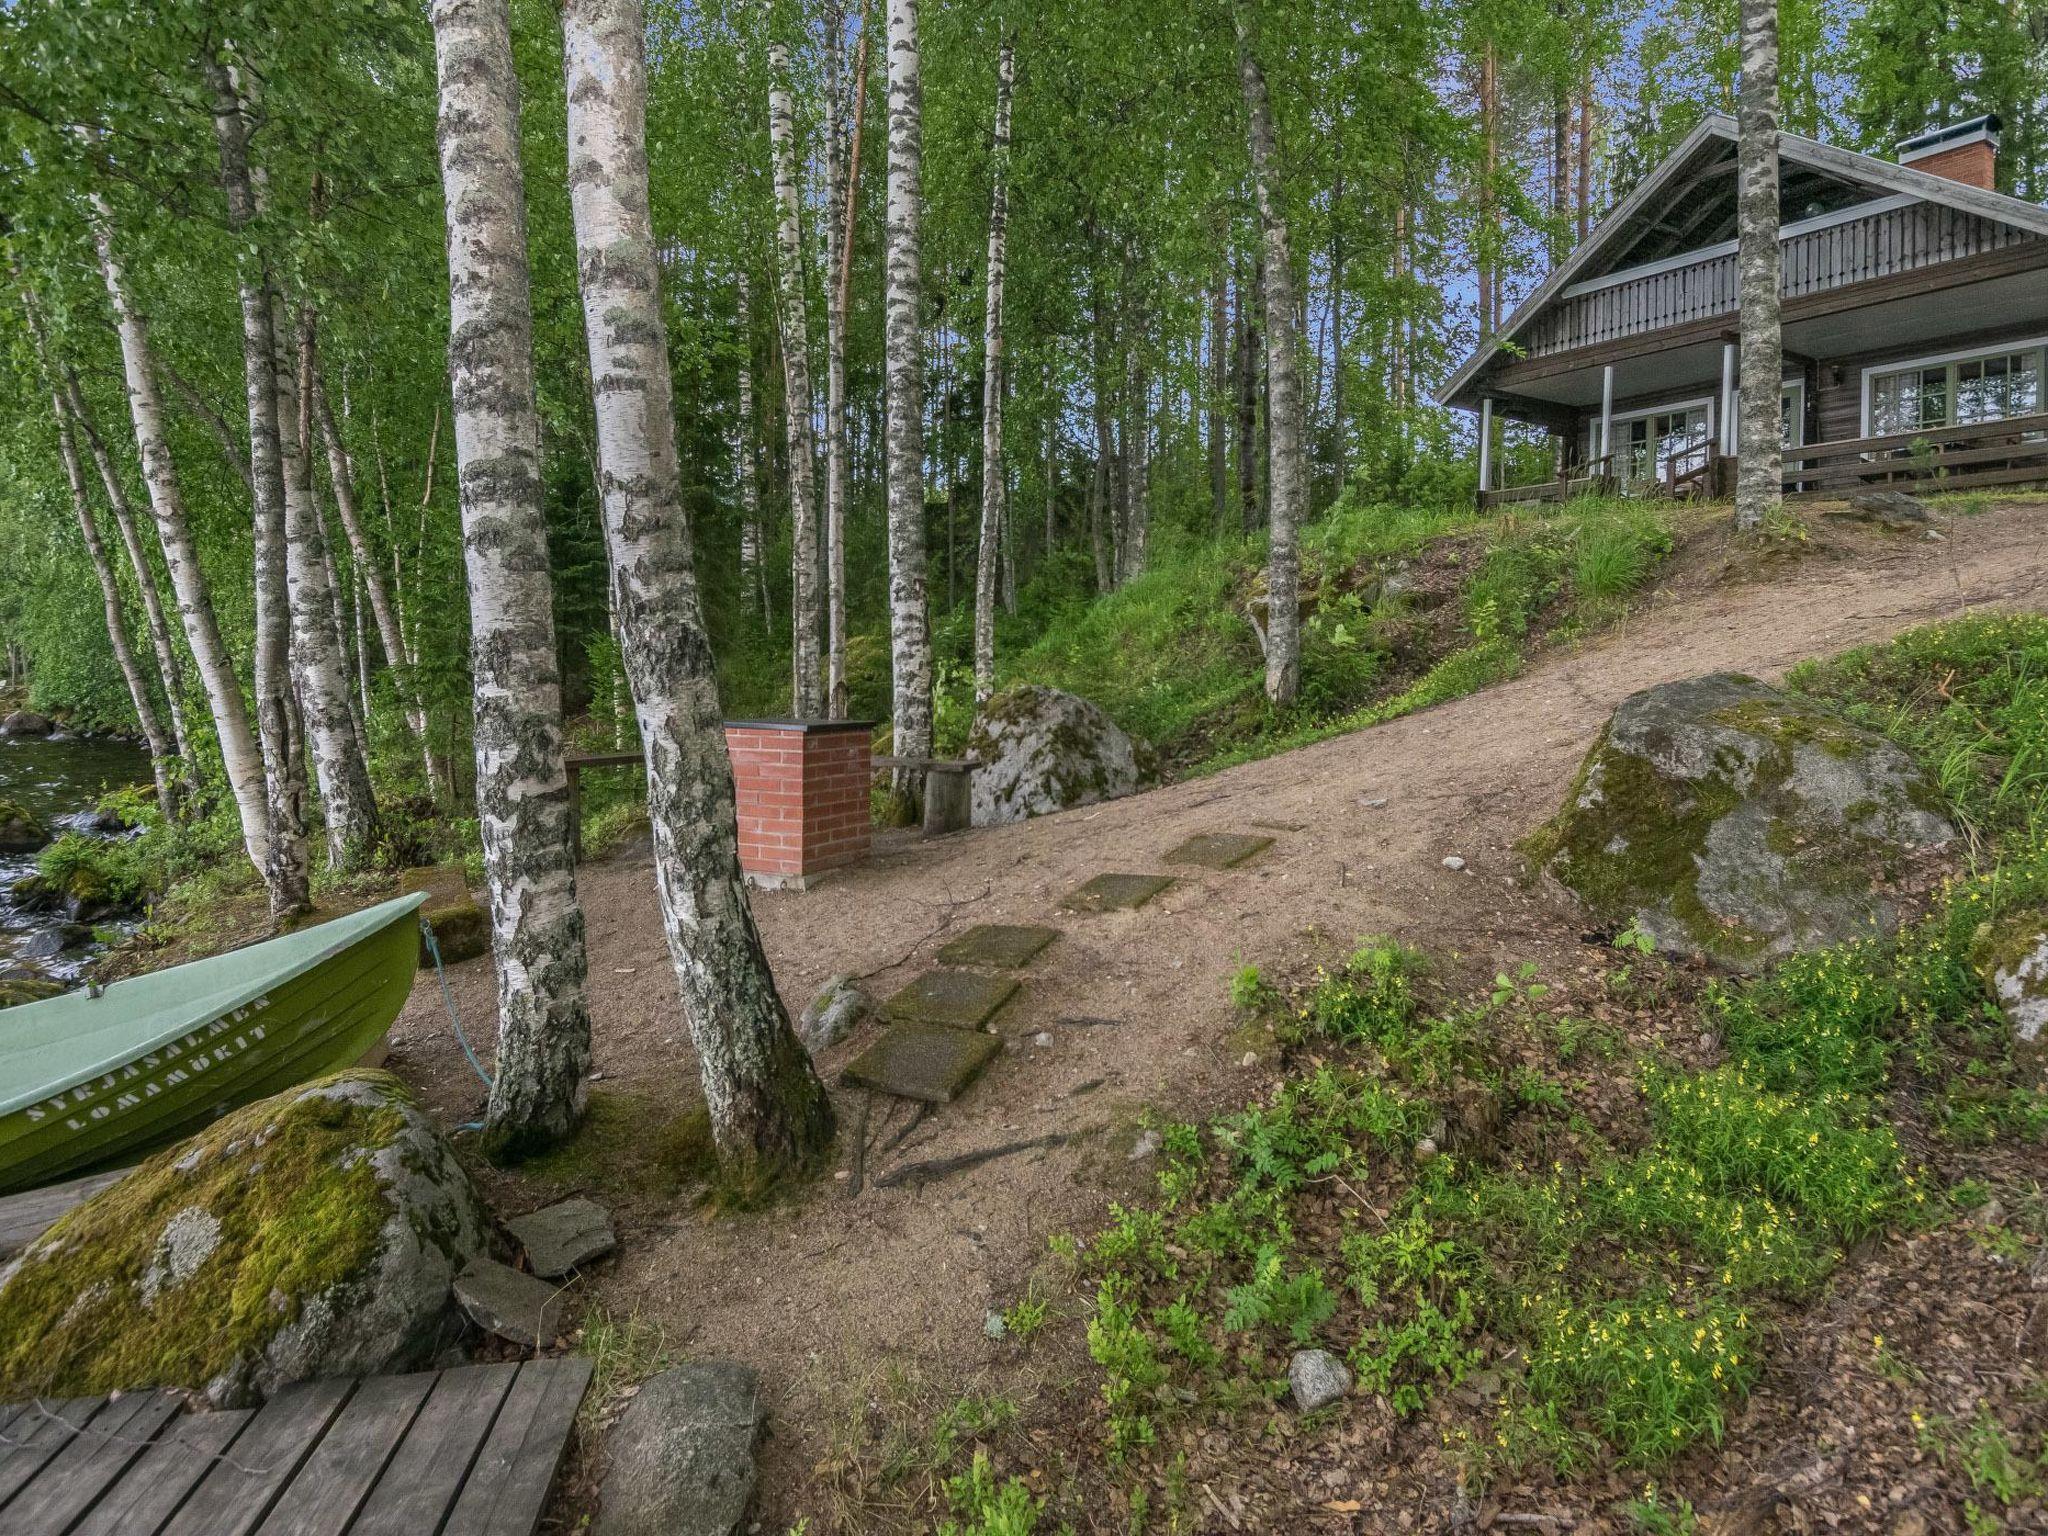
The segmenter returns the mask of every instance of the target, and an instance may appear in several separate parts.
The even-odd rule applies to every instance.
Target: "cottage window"
[[[2043,350],[2036,347],[2024,350],[1999,351],[1919,364],[1870,375],[1868,435],[1884,436],[1956,426],[1965,426],[2033,414],[2042,409]]]

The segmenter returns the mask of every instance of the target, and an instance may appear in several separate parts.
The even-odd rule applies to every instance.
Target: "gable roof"
[[[1661,208],[1667,192],[1682,191],[1681,181],[1703,149],[1720,141],[1732,146],[1739,141],[1735,120],[1721,112],[1705,116],[1651,174],[1597,224],[1585,240],[1518,306],[1502,330],[1482,344],[1435,395],[1439,405],[1449,405],[1555,296],[1640,231],[1643,217]],[[1903,194],[1987,218],[2048,238],[2048,208],[1911,167],[1789,133],[1779,133],[1781,161],[1867,186],[1884,194]]]

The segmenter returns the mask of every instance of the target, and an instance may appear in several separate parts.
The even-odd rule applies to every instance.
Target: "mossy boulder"
[[[491,931],[488,914],[470,892],[461,870],[446,866],[423,866],[402,872],[399,880],[401,895],[424,891],[429,897],[419,913],[431,925],[443,964],[454,964],[490,953]],[[422,935],[419,964],[428,968],[433,960]]]
[[[0,799],[0,853],[26,853],[40,849],[50,841],[51,833],[46,823],[32,811],[15,801]]]
[[[1971,954],[1972,965],[2003,1011],[2012,1034],[2014,1050],[2021,1061],[2037,1070],[2048,1063],[2048,911],[2022,908],[1981,925],[1974,937]]]
[[[1752,969],[1790,952],[1823,947],[1898,923],[1902,898],[1958,836],[1935,785],[1903,748],[1818,706],[1737,674],[1715,674],[1648,688],[1623,701],[1592,748],[1559,814],[1524,845],[1534,862],[1577,895],[1599,924],[1617,931],[1633,923],[1666,952]]]
[[[20,709],[8,712],[0,720],[0,737],[21,738],[36,738],[50,736],[56,728],[54,722],[48,717],[30,710]]]
[[[1005,823],[1126,795],[1136,790],[1144,779],[1144,752],[1100,707],[1076,695],[1044,686],[1020,685],[993,695],[980,709],[969,735],[968,756],[982,764],[972,777],[971,820],[977,826]]]
[[[66,989],[62,984],[48,977],[25,970],[12,970],[0,975],[0,1009],[46,1000],[62,994]]]
[[[287,1384],[316,1377],[413,1369],[435,1362],[459,1339],[464,1325],[450,1298],[452,1278],[487,1244],[489,1221],[477,1193],[443,1137],[394,1077],[354,1070],[243,1107],[193,1139],[168,1149],[66,1216],[25,1251],[0,1287],[0,1399],[81,1395],[153,1386],[193,1389],[220,1407],[257,1402]]]

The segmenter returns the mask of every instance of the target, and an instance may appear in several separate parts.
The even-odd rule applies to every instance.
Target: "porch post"
[[[1735,452],[1734,411],[1738,350],[1735,342],[1724,342],[1719,428],[1720,451],[1724,457]]]
[[[1483,494],[1491,488],[1493,420],[1493,399],[1489,396],[1482,396],[1480,403],[1478,474],[1479,490]]]
[[[1614,369],[1612,364],[1603,366],[1602,379],[1601,414],[1599,432],[1599,457],[1603,460],[1610,459],[1612,448],[1611,444],[1614,388]],[[1613,472],[1611,463],[1606,466],[1605,472],[1611,476]]]

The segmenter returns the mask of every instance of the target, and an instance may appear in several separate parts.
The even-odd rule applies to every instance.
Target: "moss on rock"
[[[259,1399],[283,1384],[320,1375],[400,1369],[425,1364],[452,1338],[451,1278],[484,1244],[488,1221],[472,1186],[437,1131],[387,1073],[346,1072],[245,1107],[143,1164],[134,1173],[69,1213],[29,1248],[0,1291],[0,1396],[89,1394],[159,1385],[195,1389],[223,1406]]]
[[[2003,1012],[2011,1031],[2016,1055],[2034,1067],[2048,1061],[2048,912],[2036,907],[2024,907],[1981,925],[1973,937],[1971,963]]]
[[[1560,812],[1524,844],[1526,854],[1578,896],[1599,923],[1617,929],[1635,923],[1664,950],[1750,968],[1788,952],[1831,944],[1898,920],[1895,889],[1927,851],[1947,846],[1956,836],[1934,784],[1901,748],[1822,709],[1739,675],[1718,674],[1650,688],[1624,701],[1587,756]]]
[[[0,799],[0,852],[16,853],[36,851],[50,841],[50,829],[35,813],[16,801]]]
[[[1008,822],[1126,795],[1140,787],[1148,755],[1097,706],[1077,695],[1035,685],[1019,685],[995,694],[981,706],[969,735],[968,755],[982,765],[972,783],[972,821],[976,826]]]

